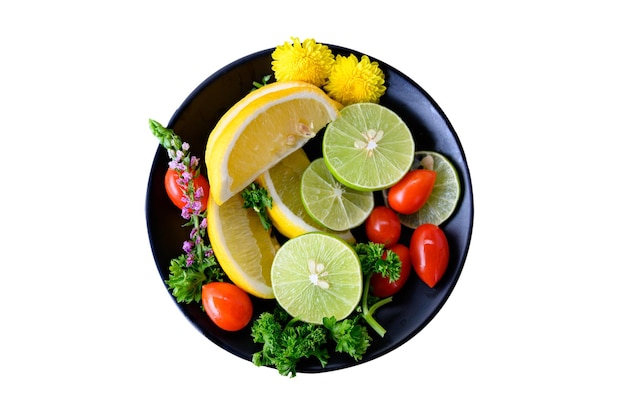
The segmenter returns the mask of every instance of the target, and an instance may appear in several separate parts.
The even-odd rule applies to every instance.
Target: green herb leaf
[[[392,301],[392,297],[388,297],[383,299],[376,299],[373,305],[370,304],[371,300],[369,294],[371,278],[373,274],[378,273],[387,278],[392,282],[398,280],[400,276],[401,266],[401,261],[398,255],[394,251],[384,249],[384,245],[371,242],[354,244],[354,248],[360,260],[365,281],[361,302],[361,314],[365,321],[383,338],[386,331],[375,319],[373,315],[377,309]]]
[[[272,199],[265,188],[260,187],[255,181],[242,191],[242,195],[244,202],[243,208],[251,208],[255,210],[259,216],[260,219],[265,230],[269,230],[272,226],[271,221],[267,212],[267,209],[271,209],[272,205]]]
[[[354,245],[354,248],[358,255],[361,263],[364,277],[366,276],[378,273],[387,278],[392,282],[398,280],[400,276],[401,266],[401,261],[398,255],[392,251],[384,248],[383,244],[368,242],[364,243],[362,242]]]
[[[253,91],[264,86],[268,84],[271,78],[271,75],[268,74],[268,75],[263,76],[261,82],[253,81],[253,88],[250,90]]]
[[[274,366],[282,376],[296,377],[296,367],[299,361],[304,358],[314,357],[318,359],[322,367],[326,366],[329,355],[325,345],[327,341],[327,333],[325,327],[290,319],[289,315],[280,308],[276,308],[274,313],[266,312],[261,313],[258,318],[253,324],[251,330],[254,342],[263,344],[262,350],[253,354],[252,361],[256,366]]]
[[[170,149],[175,150],[180,149],[182,145],[182,140],[179,136],[175,134],[173,130],[165,127],[161,124],[153,119],[149,119],[149,123],[150,129],[153,134],[159,141],[159,142],[165,149],[170,150]]]
[[[371,339],[366,328],[358,323],[361,317],[357,315],[352,318],[347,318],[338,322],[334,317],[323,319],[323,324],[329,331],[331,338],[336,342],[336,351],[347,353],[356,360],[361,360],[370,345]]]
[[[223,281],[225,274],[217,262],[214,256],[204,257],[202,264],[195,263],[191,266],[187,264],[188,255],[183,254],[176,258],[171,260],[169,269],[170,273],[166,283],[178,303],[184,303],[201,302],[202,286],[207,283],[217,281]]]

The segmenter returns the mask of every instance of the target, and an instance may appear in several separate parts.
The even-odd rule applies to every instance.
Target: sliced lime
[[[315,231],[331,232],[309,216],[304,207],[300,190],[302,174],[311,162],[303,149],[299,149],[283,159],[276,165],[260,176],[258,180],[267,191],[272,199],[272,207],[267,211],[277,230],[287,238],[292,238],[305,233]],[[336,235],[350,242],[354,239],[350,231],[342,231]]]
[[[415,144],[410,131],[407,126],[397,114],[382,105],[373,103],[359,103],[344,107],[339,113],[339,117],[327,125],[323,139],[322,152],[329,169],[338,180],[348,187],[364,191],[373,191],[387,188],[399,181],[408,171],[412,163]]]
[[[443,155],[439,153],[431,151],[419,151],[415,153],[415,158],[411,169],[418,169],[424,167],[424,164],[429,164],[426,168],[434,170],[437,174],[435,183],[432,192],[424,206],[418,212],[409,215],[399,214],[400,222],[409,228],[417,228],[420,224],[430,223],[439,225],[446,221],[454,212],[459,200],[461,192],[461,187],[458,174],[453,164]],[[383,190],[383,196],[386,203],[387,190]]]
[[[272,265],[271,274],[272,287],[278,304],[292,316],[306,322],[320,324],[325,317],[334,317],[338,320],[344,319],[355,309],[361,297],[362,291],[362,273],[359,259],[353,248],[342,239],[322,232],[310,232],[288,240],[277,252]]]
[[[305,209],[312,218],[326,228],[336,231],[345,231],[353,228],[363,223],[374,208],[374,196],[372,191],[358,191],[347,187],[338,181],[331,173],[321,157],[311,162],[302,175],[300,191],[303,205]]]

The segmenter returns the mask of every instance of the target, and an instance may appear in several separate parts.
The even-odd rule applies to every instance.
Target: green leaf
[[[267,210],[272,208],[273,202],[266,189],[260,186],[255,181],[242,191],[242,197],[244,201],[243,207],[253,209],[258,215],[265,230],[269,230],[272,226]]]
[[[356,360],[361,360],[370,345],[371,339],[365,326],[358,324],[361,316],[357,316],[338,321],[333,317],[323,319],[323,324],[329,331],[331,338],[336,342],[336,351],[347,353]]]
[[[325,346],[327,342],[327,332],[324,327],[292,319],[278,306],[273,313],[263,312],[253,324],[251,330],[253,341],[264,345],[261,350],[253,354],[252,361],[256,366],[274,366],[281,375],[295,377],[297,365],[302,358],[316,357],[323,368],[328,363],[329,355]]]

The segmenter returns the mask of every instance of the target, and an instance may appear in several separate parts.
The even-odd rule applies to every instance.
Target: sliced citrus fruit
[[[362,273],[359,259],[353,248],[345,241],[329,234],[318,232],[304,234],[289,240],[281,246],[276,255],[271,270],[272,285],[276,299],[280,306],[292,316],[306,322],[320,324],[325,317],[334,317],[338,320],[344,319],[355,309],[361,297],[362,291]]]
[[[211,186],[211,196],[219,206],[242,190],[280,160],[305,144],[332,120],[336,118],[341,105],[331,99],[319,88],[308,83],[291,81],[272,83],[251,92],[235,105],[220,119],[208,138],[205,157],[209,182]]]
[[[274,297],[271,285],[271,266],[279,244],[263,227],[257,214],[252,210],[243,208],[243,199],[239,193],[220,206],[210,197],[207,210],[207,227],[209,239],[216,258],[224,271],[232,282],[247,292],[260,298],[270,299]]]
[[[330,171],[322,158],[319,158],[310,163],[302,175],[301,186],[301,197],[304,208],[311,217],[325,227],[335,231],[345,231],[360,225],[365,221],[374,208],[374,196],[372,191],[360,191],[347,187],[336,179]]]
[[[232,121],[234,117],[238,115],[241,111],[253,101],[258,98],[260,93],[253,94],[254,91],[252,91],[246,95],[224,113],[210,133],[205,150],[205,155],[209,155],[212,151],[212,147],[215,142],[215,138],[219,137],[222,133],[223,129],[227,127]],[[300,82],[275,82],[263,86],[263,94],[267,94],[298,86]]]
[[[459,177],[454,165],[443,155],[439,153],[431,151],[419,151],[415,153],[414,162],[411,169],[427,168],[435,171],[437,175],[433,189],[425,205],[417,212],[409,215],[399,214],[401,223],[410,228],[417,228],[420,224],[430,223],[439,225],[446,221],[454,212],[460,198],[461,188]],[[383,196],[386,203],[387,190],[383,190]]]
[[[401,118],[391,110],[379,104],[373,103],[359,103],[344,107],[340,112],[339,117],[327,126],[323,139],[323,156],[330,170],[337,179],[347,186],[355,189],[373,191],[387,188],[398,182],[408,171],[412,163],[415,144],[410,130]]]
[[[326,228],[310,217],[303,206],[300,190],[302,175],[311,162],[303,149],[299,149],[283,159],[277,164],[259,177],[259,183],[265,188],[272,199],[272,207],[267,211],[277,230],[287,238],[292,238],[308,232],[321,231],[332,233],[338,233],[338,236],[350,242],[354,242],[354,237],[350,231],[336,232]]]

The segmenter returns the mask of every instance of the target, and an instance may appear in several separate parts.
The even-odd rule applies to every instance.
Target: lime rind
[[[421,167],[421,162],[423,158],[429,155],[433,157],[433,169],[437,174],[433,190],[428,200],[425,204],[418,212],[408,215],[402,214],[398,214],[401,223],[407,227],[415,229],[421,224],[430,223],[437,225],[441,225],[450,218],[455,211],[460,199],[461,191],[461,185],[459,176],[457,170],[449,159],[440,153],[432,151],[417,151],[411,169],[417,169]],[[387,190],[383,190],[383,196],[387,203]]]
[[[337,180],[329,170],[323,158],[318,158],[310,164],[302,175],[301,186],[301,196],[304,207],[310,217],[326,228],[335,231],[345,231],[361,225],[367,218],[374,208],[374,194],[370,191],[360,191],[349,188]]]
[[[415,143],[409,128],[397,114],[382,105],[371,103],[359,103],[344,107],[339,113],[339,116],[326,127],[323,140],[322,152],[328,168],[335,178],[348,187],[363,191],[375,191],[388,188],[399,181],[408,171],[413,161]]]
[[[345,241],[335,236],[322,232],[310,232],[289,240],[276,253],[271,271],[272,288],[280,306],[292,316],[306,322],[321,324],[324,317],[334,317],[338,320],[345,318],[356,308],[362,293],[362,273],[359,259],[353,248]]]

